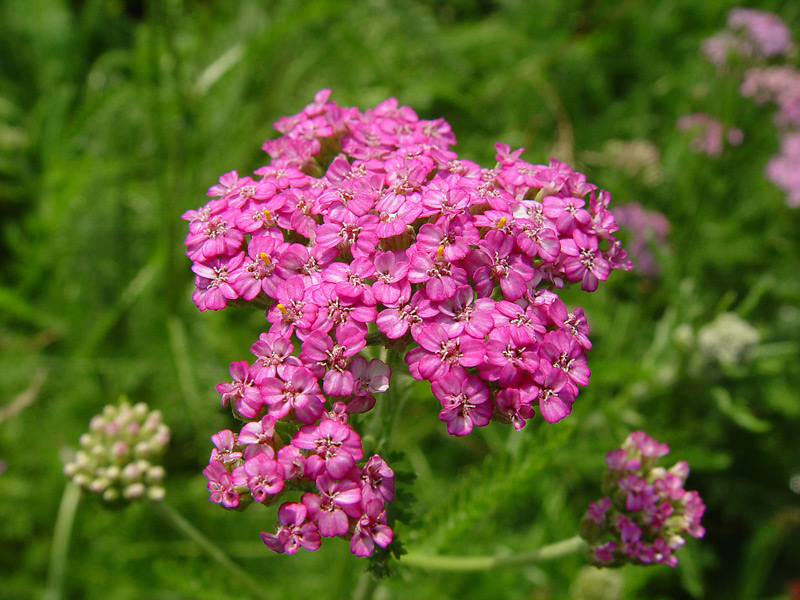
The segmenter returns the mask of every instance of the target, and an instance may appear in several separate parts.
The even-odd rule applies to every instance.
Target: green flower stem
[[[82,490],[69,481],[63,493],[56,520],[51,549],[46,589],[43,598],[47,600],[61,600],[63,583],[67,560],[71,534]]]
[[[266,600],[270,600],[269,596],[265,593],[263,587],[254,580],[238,565],[231,559],[217,546],[207,538],[178,512],[163,501],[155,504],[160,510],[163,516],[167,518],[175,527],[192,540],[211,557],[221,564],[224,568],[256,597]]]
[[[371,600],[378,586],[378,581],[370,572],[364,572],[359,580],[353,595],[353,600]]]
[[[587,546],[586,542],[579,535],[554,543],[526,553],[504,556],[447,556],[426,554],[412,551],[400,558],[402,564],[426,570],[459,571],[483,571],[504,568],[511,568],[558,559],[584,550]]]

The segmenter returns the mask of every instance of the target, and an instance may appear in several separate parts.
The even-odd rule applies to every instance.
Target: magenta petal
[[[336,479],[343,479],[355,464],[354,458],[346,452],[340,451],[335,456],[325,461],[325,466],[330,476]],[[337,496],[337,502],[346,504],[349,502],[341,502],[340,500],[343,495]]]
[[[350,549],[351,553],[359,557],[366,557],[371,555],[374,549],[374,542],[372,538],[361,533],[356,533],[351,540]]]
[[[539,405],[542,416],[550,423],[554,423],[559,421],[569,414],[570,410],[560,397],[556,395],[552,395],[545,399],[540,401]]]
[[[418,364],[419,373],[423,379],[430,381],[437,380],[448,371],[447,366],[441,360],[439,356],[432,354],[427,354],[421,358]]]
[[[336,494],[336,503],[342,505],[346,505],[359,503],[361,499],[361,492],[360,488],[356,487],[349,490],[341,491]]]
[[[284,545],[277,536],[265,532],[261,532],[260,535],[263,542],[266,546],[275,552],[279,554],[283,554],[285,552]]]
[[[330,396],[347,396],[353,393],[354,379],[352,374],[348,371],[343,371],[331,370],[326,373],[323,382],[323,391]]]
[[[349,528],[349,521],[347,516],[340,508],[332,511],[324,511],[320,514],[318,522],[319,530],[320,534],[325,537],[329,537],[340,536],[346,534]]]

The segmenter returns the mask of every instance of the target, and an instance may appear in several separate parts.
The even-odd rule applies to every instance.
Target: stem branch
[[[401,563],[426,570],[462,571],[483,571],[501,568],[512,568],[542,562],[554,560],[582,551],[586,546],[586,542],[578,536],[570,538],[548,545],[526,553],[504,556],[445,556],[420,553],[412,551],[401,557]]]

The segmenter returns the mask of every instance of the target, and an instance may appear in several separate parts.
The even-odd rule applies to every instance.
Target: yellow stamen
[[[261,252],[259,255],[260,259],[266,263],[267,265],[271,264],[271,260],[269,256],[264,252]]]
[[[286,308],[283,304],[279,303],[275,305],[281,313],[285,315],[287,312]]]
[[[272,218],[270,211],[268,209],[264,209],[262,212],[266,220],[271,220]]]
[[[443,255],[444,250],[444,246],[442,246],[440,245],[437,249],[436,255],[437,259],[441,259]]]
[[[498,228],[502,228],[506,225],[507,221],[507,219],[506,217],[502,217],[498,222]]]

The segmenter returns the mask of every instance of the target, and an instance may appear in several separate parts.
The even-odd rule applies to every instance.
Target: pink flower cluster
[[[196,275],[193,299],[200,309],[220,310],[233,301],[266,308],[267,330],[251,348],[256,359],[231,364],[232,381],[216,387],[237,417],[268,430],[276,420],[303,425],[287,446],[270,442],[253,455],[249,435],[225,433],[207,470],[213,500],[231,508],[243,493],[267,503],[289,481],[315,484],[317,501],[308,496],[279,510],[280,533],[263,538],[271,548],[314,547],[318,534],[352,536],[359,555],[373,542],[383,546],[391,537],[379,498],[365,492],[366,470],[379,464],[383,480],[390,480],[391,470],[376,456],[363,466],[358,436],[345,422],[347,414],[368,412],[375,405],[375,394],[387,390],[392,371],[384,362],[369,355],[369,346],[381,346],[404,355],[412,378],[429,381],[449,433],[462,436],[494,419],[522,427],[538,408],[549,423],[569,414],[579,386],[588,384],[588,326],[580,308],[570,313],[553,291],[575,282],[590,292],[615,269],[632,267],[612,233],[618,229],[608,208],[610,196],[555,159],[545,167],[520,160],[521,151],[497,143],[497,164],[491,170],[459,158],[450,148],[456,140],[444,119],[424,120],[392,98],[367,111],[336,106],[325,89],[300,114],[280,119],[275,127],[284,135],[263,145],[272,160],[249,177],[227,172],[209,191],[212,201],[183,215],[190,225],[185,244]],[[319,456],[341,456],[347,456],[347,468],[320,466]],[[313,447],[308,436],[325,441],[334,430],[337,441]],[[227,452],[238,456],[231,462],[217,460]]]
[[[697,491],[686,491],[683,487],[689,472],[688,462],[680,461],[668,470],[656,466],[658,459],[669,452],[668,445],[656,441],[641,431],[630,434],[621,448],[609,452],[605,458],[608,469],[603,482],[603,498],[590,504],[581,524],[580,534],[590,544],[589,561],[596,566],[620,566],[626,563],[645,565],[664,564],[674,567],[678,561],[674,552],[685,544],[685,535],[701,538],[706,533],[700,522],[706,508]]]
[[[738,8],[729,13],[728,28],[706,40],[701,50],[716,67],[725,67],[734,56],[744,69],[740,89],[741,96],[753,98],[757,104],[774,103],[777,109],[774,121],[781,144],[780,152],[768,162],[765,172],[768,179],[787,194],[786,205],[795,208],[800,206],[800,180],[797,176],[800,165],[796,139],[800,128],[800,71],[787,62],[775,62],[776,57],[784,61],[794,55],[791,31],[779,17],[773,14],[755,10]],[[719,154],[722,146],[722,132],[719,126],[704,125],[705,133],[692,141],[699,150],[711,155]],[[767,59],[772,59],[768,65]]]
[[[757,104],[765,104],[772,101],[777,107],[778,111],[775,116],[775,124],[780,129],[800,129],[800,72],[788,64],[768,67],[754,67],[746,71],[740,87],[741,94],[746,97],[752,97]]]
[[[300,546],[310,551],[319,548],[322,537],[349,537],[351,551],[358,556],[369,556],[377,545],[385,547],[392,541],[393,532],[386,522],[385,503],[392,500],[394,492],[394,473],[377,454],[360,466],[355,464],[364,457],[359,435],[347,425],[344,407],[335,404],[331,412],[317,424],[301,426],[288,445],[281,446],[281,438],[275,431],[276,418],[268,414],[259,420],[246,423],[237,435],[226,429],[211,437],[214,445],[208,467],[204,470],[211,501],[233,510],[252,501],[270,504],[276,502],[285,488],[292,485],[297,490],[312,490],[302,494],[301,502],[284,502],[278,510],[279,525],[275,534],[261,533],[262,541],[275,552],[294,554]]]
[[[769,67],[753,67],[746,72],[740,87],[741,94],[746,97],[753,97],[757,104],[774,103],[778,109],[774,120],[780,142],[780,152],[771,158],[767,164],[765,172],[768,179],[787,194],[786,204],[792,208],[800,207],[800,153],[798,140],[800,139],[800,71],[789,64]]]
[[[782,139],[779,153],[768,161],[766,168],[766,175],[772,182],[787,193],[786,204],[794,208],[800,207],[800,131],[785,134]]]
[[[782,19],[771,13],[752,9],[734,8],[728,14],[727,28],[704,41],[702,48],[703,53],[711,63],[719,67],[725,67],[733,57],[751,61],[768,59],[772,57],[787,55],[792,48],[791,31]]]

